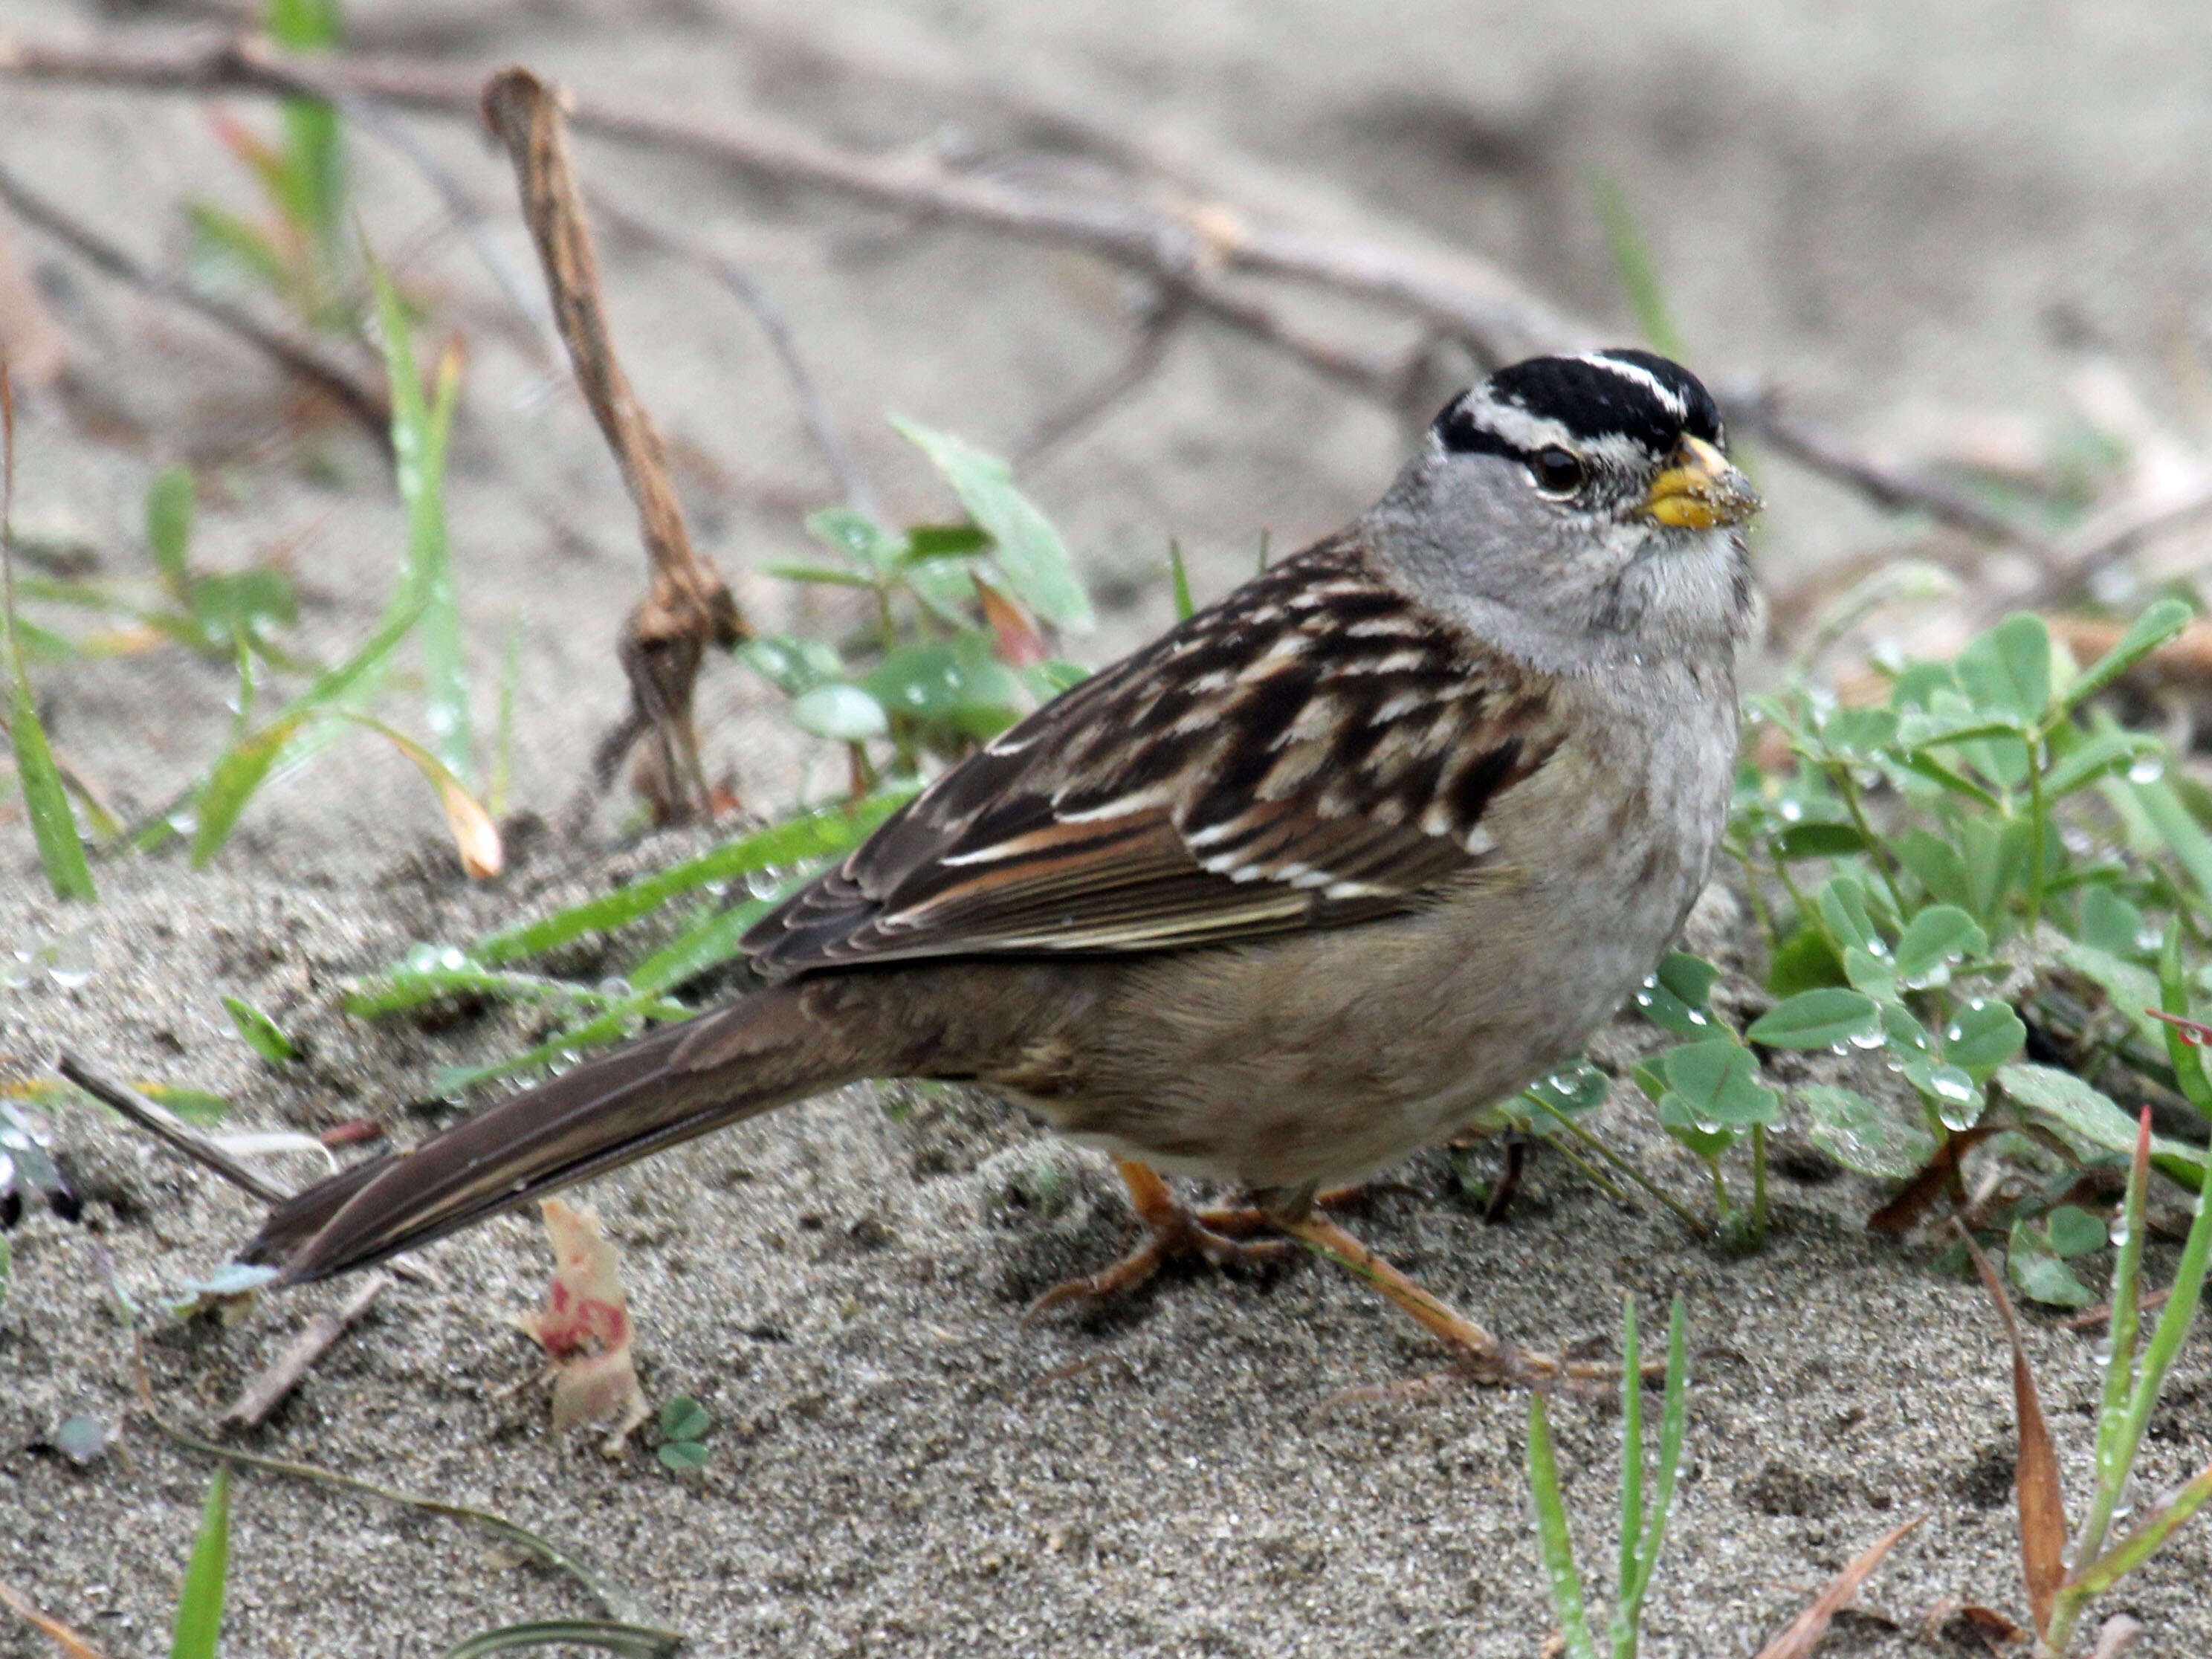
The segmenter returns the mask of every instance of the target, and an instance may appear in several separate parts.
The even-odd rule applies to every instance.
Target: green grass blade
[[[229,1466],[219,1465],[204,1504],[202,1521],[184,1577],[173,1630],[171,1659],[215,1659],[225,1595],[229,1537]]]
[[[2161,1386],[2197,1311],[2212,1256],[2212,1159],[2208,1159],[2196,1203],[2194,1218],[2176,1270],[2167,1302],[2143,1353],[2142,1368],[2130,1404],[2127,1429],[2126,1459],[2130,1468]]]
[[[264,728],[234,746],[219,759],[198,793],[191,859],[194,867],[204,867],[225,842],[250,799],[291,741],[311,718],[338,702],[377,668],[416,625],[420,607],[408,607],[391,617],[351,659],[321,675]]]
[[[1652,349],[1667,357],[1685,361],[1688,354],[1680,331],[1674,323],[1652,252],[1620,185],[1609,175],[1597,173],[1591,180],[1593,199],[1620,284],[1644,337]]]
[[[189,548],[194,507],[194,483],[191,472],[182,466],[172,466],[157,474],[149,488],[145,507],[145,531],[151,556],[167,590],[180,603],[189,604]]]
[[[632,1000],[629,995],[616,995],[567,980],[484,968],[467,962],[455,951],[453,965],[401,967],[350,981],[342,994],[340,1006],[357,1018],[374,1019],[459,998],[476,998],[603,1011]],[[679,1017],[690,1011],[677,1007],[671,1017]]]
[[[626,976],[636,994],[654,994],[669,990],[740,955],[742,937],[778,900],[763,898],[749,901],[726,910],[716,910],[635,964]]]
[[[531,1648],[574,1645],[594,1648],[631,1659],[674,1659],[685,1641],[679,1634],[644,1626],[591,1620],[560,1620],[519,1624],[482,1633],[448,1650],[442,1659],[473,1659]]]
[[[13,703],[9,723],[18,781],[48,884],[57,899],[94,902],[97,893],[64,784],[32,700],[27,677],[11,642]]]
[[[1185,561],[1179,542],[1171,538],[1169,551],[1173,585],[1173,596],[1176,617],[1178,622],[1187,620],[1194,614],[1195,608]]]
[[[1638,1555],[1638,1577],[1632,1588],[1624,1587],[1620,1597],[1632,1632],[1638,1627],[1643,1604],[1662,1550],[1686,1437],[1688,1374],[1685,1304],[1678,1295],[1671,1304],[1668,1338],[1668,1365],[1663,1390],[1660,1447],[1655,1478],[1646,1510],[1644,1540]]]
[[[734,881],[769,870],[801,865],[851,850],[906,800],[908,792],[887,792],[853,805],[827,808],[776,824],[592,900],[483,939],[467,953],[473,960],[495,967],[544,952],[590,933],[621,927],[653,913],[670,901],[713,883]]]
[[[4,342],[0,342],[0,641],[4,641],[10,700],[9,730],[19,783],[48,884],[58,900],[96,901],[97,895],[60,773],[36,712],[19,639],[15,580],[12,501],[15,465],[14,401]]]
[[[474,766],[470,700],[442,497],[446,453],[459,391],[459,365],[451,355],[441,362],[433,398],[426,400],[417,373],[406,309],[388,274],[372,256],[368,265],[376,301],[392,404],[392,429],[398,486],[407,518],[407,550],[402,586],[410,603],[422,606],[421,632],[432,750],[455,776],[467,776]]]
[[[1629,1597],[1639,1578],[1644,1508],[1644,1481],[1640,1343],[1633,1297],[1624,1302],[1622,1355],[1623,1449],[1616,1606],[1607,1638],[1617,1659],[1633,1659],[1637,1633]]]
[[[2108,1589],[2154,1553],[2173,1532],[2212,1497],[2212,1466],[2207,1466],[2121,1541],[2071,1582],[2064,1594],[2078,1605]]]
[[[1597,1659],[1573,1559],[1571,1542],[1542,1395],[1531,1395],[1528,1460],[1540,1548],[1555,1613],[1559,1621],[1569,1659]]]

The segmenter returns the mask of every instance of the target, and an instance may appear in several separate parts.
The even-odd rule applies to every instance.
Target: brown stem
[[[603,304],[593,246],[570,162],[557,96],[527,70],[513,67],[491,76],[482,94],[484,121],[507,148],[518,178],[525,215],[540,256],[556,320],[579,385],[617,462],[639,514],[641,532],[653,568],[651,589],[626,620],[619,652],[634,696],[631,728],[652,730],[658,741],[639,784],[660,822],[711,815],[711,803],[691,716],[693,685],[708,646],[732,647],[751,633],[720,574],[691,544],[669,475],[659,433],[635,394],[615,351]]]

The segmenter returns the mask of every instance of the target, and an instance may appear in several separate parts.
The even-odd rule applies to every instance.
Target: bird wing
[[[1541,680],[1382,582],[1350,538],[1340,536],[1281,563],[1120,664],[1076,686],[946,773],[849,856],[757,924],[744,941],[759,969],[776,978],[836,966],[983,954],[1107,953],[1170,949],[1365,919],[1420,904],[1439,884],[1478,866],[1491,848],[1480,818],[1554,753],[1563,737]]]

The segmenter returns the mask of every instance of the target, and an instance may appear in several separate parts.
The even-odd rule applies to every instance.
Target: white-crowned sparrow
[[[1051,702],[945,774],[853,854],[762,921],[745,944],[769,986],[489,1107],[404,1156],[358,1166],[279,1207],[248,1252],[301,1281],[381,1259],[653,1150],[854,1079],[882,1075],[972,1079],[1121,1161],[1155,1241],[1088,1289],[1131,1283],[1171,1247],[1235,1256],[1236,1212],[1211,1231],[1176,1206],[1152,1169],[1225,1177],[1250,1188],[1268,1224],[1374,1261],[1310,1208],[1313,1194],[1480,1122],[1486,1108],[1578,1051],[1671,942],[1704,881],[1723,824],[1738,728],[1734,666],[1752,591],[1739,526],[1759,502],[1724,454],[1717,406],[1693,375],[1648,352],[1615,350],[1517,363],[1455,399],[1376,507]],[[1496,1359],[1492,1339],[1376,1264],[1400,1302],[1443,1335]]]

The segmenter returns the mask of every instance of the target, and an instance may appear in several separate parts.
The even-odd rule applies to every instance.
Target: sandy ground
[[[715,1421],[708,1467],[672,1478],[647,1452],[614,1462],[540,1434],[526,1347],[506,1322],[538,1293],[543,1246],[510,1220],[438,1249],[442,1289],[401,1285],[243,1445],[483,1506],[577,1545],[661,1621],[728,1654],[1535,1654],[1550,1626],[1521,1477],[1526,1403],[1509,1393],[1392,1401],[1316,1414],[1332,1394],[1432,1368],[1433,1352],[1358,1285],[1311,1263],[1261,1282],[1175,1275],[1111,1317],[1023,1327],[1018,1311],[1048,1284],[1099,1264],[1127,1240],[1103,1168],[957,1097],[856,1091],[721,1135],[591,1192],[628,1256],[647,1388],[691,1394]],[[912,4],[829,21],[894,43],[926,30],[988,73],[1073,90],[1297,179],[1314,217],[1415,224],[1502,260],[1564,304],[1621,322],[1589,208],[1592,169],[1616,177],[1645,218],[1700,368],[1784,373],[1815,408],[1873,429],[1962,406],[2063,425],[2067,374],[2089,348],[2111,354],[2185,418],[2212,293],[2212,16],[2200,7],[2106,7],[2030,30],[1971,7]],[[1630,1293],[1688,1298],[1698,1354],[1692,1441],[1676,1537],[1654,1595],[1647,1654],[1747,1656],[1844,1561],[1901,1518],[1924,1516],[1824,1651],[1951,1650],[1921,1622],[1946,1597],[2020,1610],[2008,1493],[2008,1389],[1979,1294],[1859,1224],[1876,1194],[1811,1164],[1778,1182],[1775,1240],[1747,1261],[1709,1255],[1665,1217],[1620,1207],[1540,1156],[1507,1224],[1486,1226],[1440,1156],[1354,1222],[1372,1243],[1480,1318],[1531,1343],[1603,1350]],[[428,799],[392,757],[352,744],[265,791],[216,868],[105,866],[101,908],[67,915],[40,896],[19,825],[0,832],[0,940],[21,950],[82,928],[90,977],[0,993],[0,1062],[22,1073],[68,1043],[118,1073],[208,1088],[236,1102],[236,1120],[315,1127],[371,1112],[406,1135],[442,1066],[492,1059],[533,1035],[519,1016],[426,1028],[349,1021],[333,1005],[348,976],[696,849],[667,838],[527,851],[503,882],[468,889],[441,848]],[[127,1403],[128,1345],[106,1310],[99,1251],[143,1300],[208,1269],[252,1230],[234,1196],[82,1111],[60,1116],[58,1141],[90,1203],[75,1223],[34,1213],[12,1233],[15,1279],[0,1310],[0,1576],[120,1656],[165,1651],[167,1614],[209,1473],[142,1427],[81,1469],[47,1447],[63,1418]],[[198,556],[219,569],[288,549],[309,648],[331,659],[372,627],[397,567],[398,514],[368,447],[342,429],[297,439],[274,388],[231,344],[146,307],[27,235],[76,370],[24,411],[17,516],[27,527],[71,526],[102,571],[146,569],[137,516],[159,465],[192,461],[204,497]],[[893,511],[923,518],[945,499],[881,422],[887,410],[1006,447],[1127,347],[1129,295],[1069,258],[744,188],[698,168],[593,148],[586,164],[616,191],[683,220],[757,268],[788,308],[833,406]],[[418,176],[368,137],[358,139],[361,211],[412,289],[472,355],[451,490],[463,602],[487,724],[497,659],[520,617],[517,802],[548,812],[564,801],[623,694],[608,647],[639,559],[612,465]],[[1279,548],[1334,526],[1398,463],[1391,421],[1249,345],[1201,329],[1178,341],[1158,379],[1024,478],[1077,548],[1106,614],[1071,650],[1102,662],[1166,618],[1165,546],[1183,544],[1202,594],[1247,569],[1262,526]],[[593,1608],[573,1586],[448,1523],[258,1474],[241,1481],[227,1654],[435,1654],[475,1629]],[[714,4],[349,7],[363,43],[482,66],[517,59],[587,85],[701,108],[756,100],[856,141],[961,143],[989,150],[1010,129],[970,101],[847,82],[760,48]],[[622,343],[683,463],[702,544],[772,620],[788,601],[752,571],[803,544],[788,505],[832,498],[757,331],[723,295],[682,268],[614,247],[605,263]],[[0,160],[148,258],[181,257],[179,203],[250,204],[197,103],[0,84]],[[58,743],[131,810],[163,800],[206,764],[229,722],[228,676],[179,652],[47,670],[40,684]],[[257,1308],[241,1326],[164,1328],[146,1343],[157,1396],[203,1428],[326,1294],[300,1292]],[[767,702],[734,669],[710,674],[709,747],[765,802],[820,790],[833,775],[762,715]],[[2212,1558],[2201,1525],[2115,1598],[2148,1626],[2139,1651],[2212,1651]],[[1771,574],[1812,568],[1880,531],[1838,491],[1777,465],[1763,556]],[[2184,1356],[2145,1455],[2152,1489],[2202,1464],[2212,1441],[2212,1375],[2201,1335]],[[1601,1404],[1566,1402],[1562,1452],[1594,1579],[1613,1480],[1615,1420]],[[2081,1487],[2093,1343],[2032,1320],[2046,1400]],[[233,1035],[218,993],[243,996],[307,1041],[310,1058],[270,1072]],[[512,258],[505,181],[467,136],[419,131],[493,213]],[[0,26],[44,32],[121,25],[59,0],[0,0]],[[1687,1194],[1690,1171],[1617,1102],[1609,1133]],[[1309,301],[1310,317],[1388,345],[1393,327]],[[46,1650],[0,1626],[0,1656]]]

